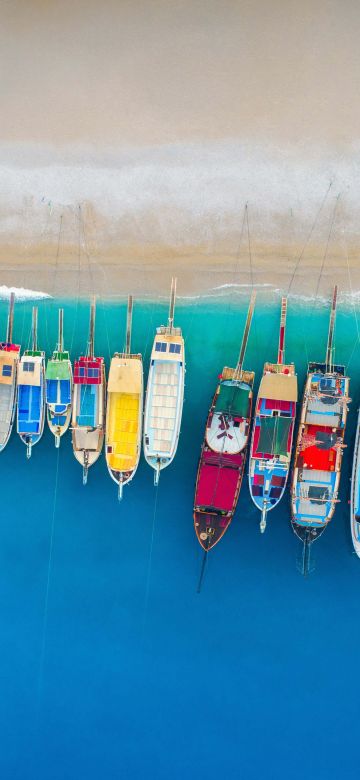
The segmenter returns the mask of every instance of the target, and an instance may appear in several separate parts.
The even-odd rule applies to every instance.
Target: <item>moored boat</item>
[[[128,299],[126,336],[125,350],[121,353],[116,352],[111,361],[107,389],[106,433],[105,446],[105,452],[107,465],[109,473],[118,486],[118,498],[122,499],[123,487],[131,481],[137,469],[140,457],[141,447],[143,404],[143,367],[141,354],[131,354],[131,336],[133,303],[131,295]]]
[[[283,496],[289,474],[298,392],[294,364],[285,363],[285,339],[287,304],[287,299],[282,297],[278,354],[277,363],[265,363],[257,397],[250,452],[249,469],[249,486],[252,499],[261,513],[260,531],[265,532],[268,512],[276,507]]]
[[[72,392],[73,382],[71,362],[69,352],[64,350],[63,335],[63,309],[59,309],[59,323],[58,342],[51,358],[47,362],[45,378],[46,382],[47,419],[49,427],[55,438],[55,446],[59,448],[61,436],[68,430],[71,419],[72,403]]]
[[[105,372],[104,357],[95,357],[94,350],[95,326],[95,298],[91,304],[89,339],[86,355],[79,357],[74,364],[74,384],[72,418],[72,440],[74,456],[83,468],[83,485],[87,482],[89,467],[95,463],[101,452],[104,440],[105,406]]]
[[[230,525],[236,509],[244,472],[250,427],[254,379],[255,375],[253,371],[244,370],[243,365],[255,303],[255,293],[250,302],[238,360],[235,368],[223,367],[209,411],[196,479],[194,507],[194,528],[200,544],[206,553],[219,542]]]
[[[355,552],[360,558],[360,409],[359,409],[357,422],[357,426],[352,468],[351,487],[350,514],[350,521],[352,540]]]
[[[0,342],[0,452],[4,449],[10,437],[12,431],[16,408],[17,373],[20,356],[20,346],[13,343],[12,337],[13,331],[13,323],[15,296],[12,291],[10,299],[6,338],[4,342]]]
[[[184,395],[185,363],[184,341],[181,328],[174,326],[174,317],[176,293],[176,279],[172,280],[168,326],[158,326],[152,348],[146,394],[144,421],[144,455],[147,462],[155,471],[154,480],[156,486],[159,481],[160,471],[168,466],[172,461],[176,453],[180,432]]]
[[[45,410],[45,352],[37,348],[37,320],[38,310],[35,306],[32,311],[32,348],[25,351],[18,365],[17,408],[17,430],[21,439],[27,448],[27,457],[31,458],[32,448],[41,438],[44,430]]]
[[[291,523],[296,536],[303,542],[304,548],[302,571],[306,575],[309,565],[310,545],[322,534],[333,516],[338,498],[349,397],[349,379],[345,374],[345,366],[333,363],[333,345],[337,296],[337,287],[335,287],[333,297],[325,362],[310,362],[305,385],[295,455],[291,494]]]

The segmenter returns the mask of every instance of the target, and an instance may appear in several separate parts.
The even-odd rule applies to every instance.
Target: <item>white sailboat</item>
[[[144,421],[144,455],[147,462],[155,471],[154,480],[156,486],[159,481],[160,471],[167,467],[172,461],[176,453],[180,432],[184,396],[185,362],[184,341],[181,328],[174,326],[174,317],[176,294],[176,279],[172,279],[168,325],[157,328],[152,348],[146,394]]]

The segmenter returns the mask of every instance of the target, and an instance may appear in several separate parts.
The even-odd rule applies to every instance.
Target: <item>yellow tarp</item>
[[[140,394],[128,393],[111,393],[109,397],[107,437],[107,446],[111,446],[113,450],[112,454],[107,454],[107,458],[110,468],[119,471],[126,471],[135,468],[137,461],[137,448],[139,432],[139,412]]]

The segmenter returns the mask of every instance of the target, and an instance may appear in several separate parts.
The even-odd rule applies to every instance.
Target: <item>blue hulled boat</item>
[[[257,398],[250,453],[249,472],[249,486],[252,500],[261,512],[260,531],[265,532],[268,512],[278,504],[284,493],[289,472],[298,393],[294,364],[285,364],[285,336],[287,305],[287,299],[282,298],[278,356],[277,363],[265,363]]]
[[[33,446],[39,441],[43,433],[45,413],[45,352],[37,349],[37,307],[33,307],[32,316],[32,348],[25,351],[20,361],[18,371],[17,408],[17,431],[27,448],[27,457],[30,458]]]

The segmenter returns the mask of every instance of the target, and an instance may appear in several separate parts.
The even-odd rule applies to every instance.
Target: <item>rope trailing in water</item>
[[[146,620],[148,608],[149,600],[150,588],[151,576],[152,562],[154,542],[156,521],[157,512],[158,496],[158,485],[155,489],[154,505],[152,521],[152,526],[151,533],[149,554],[147,570],[145,593],[143,614],[142,629],[142,633],[144,637],[146,625]]]
[[[49,551],[46,583],[44,603],[40,657],[38,681],[38,717],[40,710],[41,699],[43,688],[43,683],[46,648],[46,641],[48,618],[49,597],[54,545],[55,521],[57,504],[59,475],[60,449],[57,449],[55,477],[54,488],[53,506],[50,533]]]

